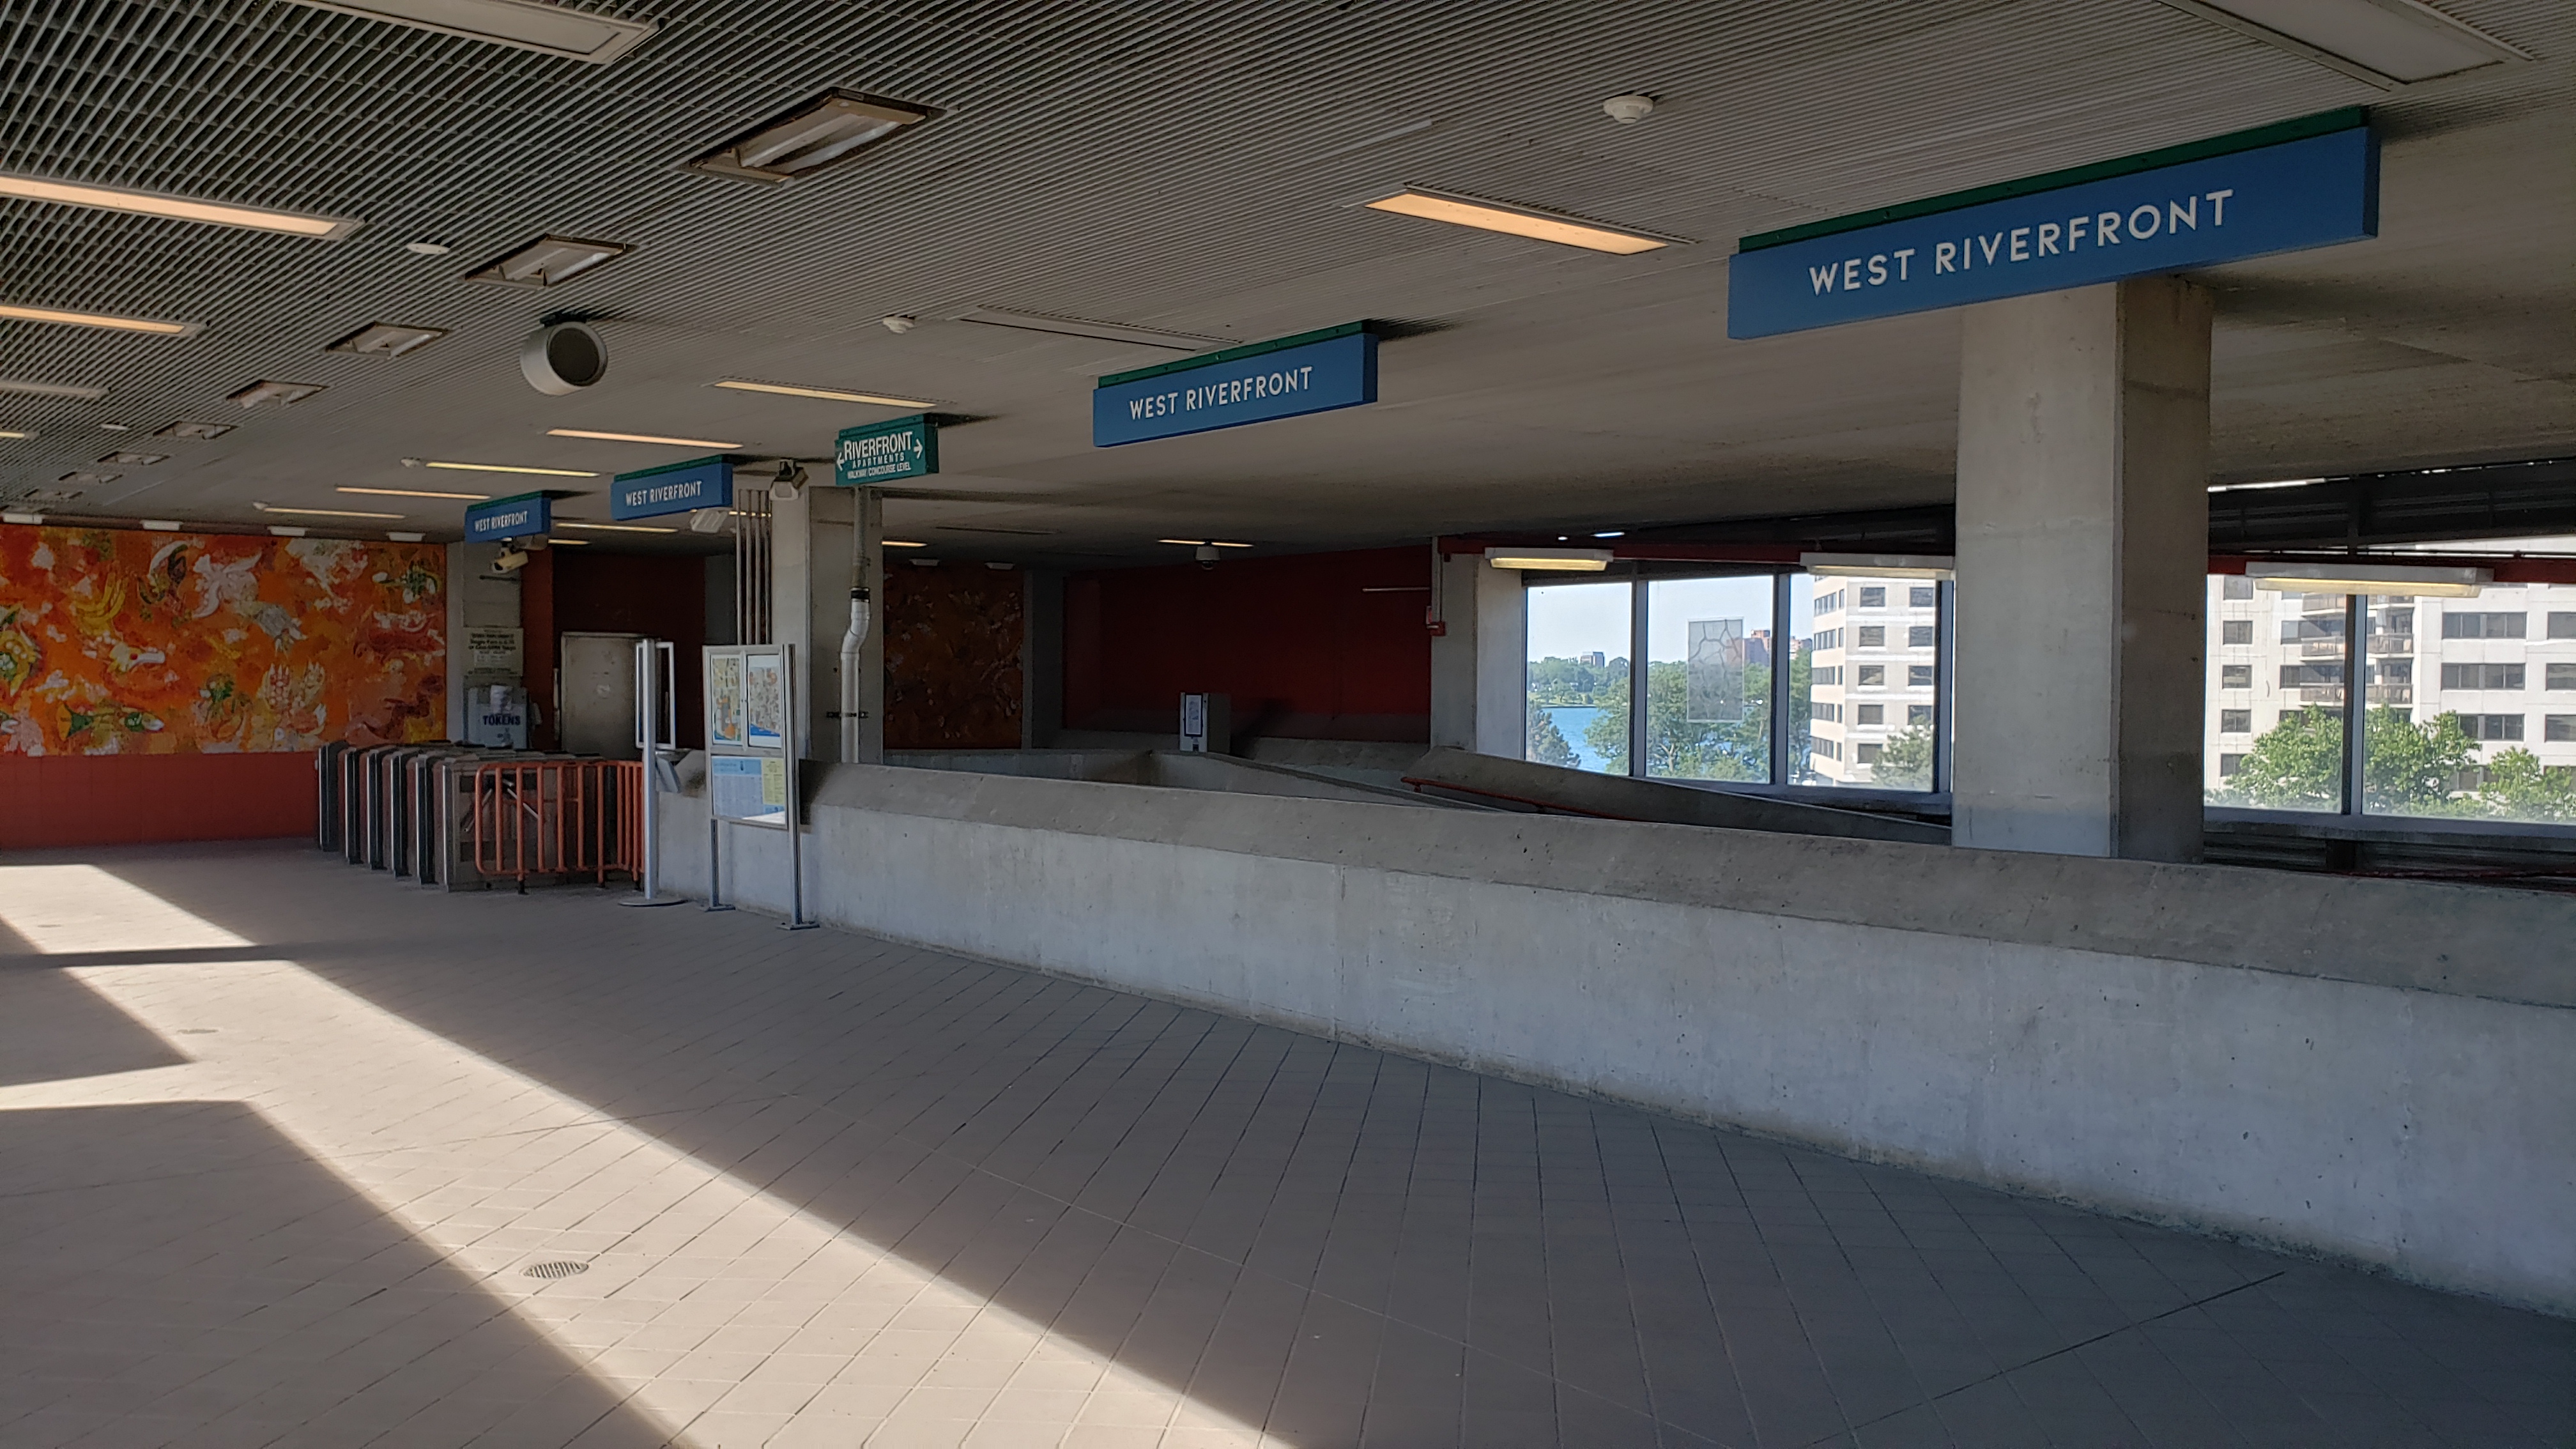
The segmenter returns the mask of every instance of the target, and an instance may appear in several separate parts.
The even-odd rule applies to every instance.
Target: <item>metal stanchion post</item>
[[[620,901],[621,905],[647,907],[680,904],[679,898],[657,895],[659,856],[659,782],[657,776],[666,734],[675,734],[676,699],[665,705],[664,696],[671,683],[664,661],[673,646],[650,638],[639,640],[635,646],[637,743],[642,753],[643,775],[642,806],[641,895]]]
[[[805,734],[801,713],[802,695],[797,676],[797,651],[793,645],[780,645],[783,700],[783,742],[784,823],[787,834],[791,884],[791,918],[782,928],[790,930],[815,929],[820,923],[806,919],[803,907],[801,864],[801,784],[799,758]]]

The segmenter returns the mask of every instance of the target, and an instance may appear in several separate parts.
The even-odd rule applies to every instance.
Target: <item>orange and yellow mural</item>
[[[445,555],[438,545],[0,525],[0,755],[85,755],[301,752],[333,739],[367,743],[437,740],[445,735]]]

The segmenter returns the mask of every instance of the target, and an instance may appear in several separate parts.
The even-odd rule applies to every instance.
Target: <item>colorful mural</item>
[[[444,549],[436,545],[0,525],[0,754],[97,755],[304,751],[330,740],[370,743],[439,740],[445,733]]]

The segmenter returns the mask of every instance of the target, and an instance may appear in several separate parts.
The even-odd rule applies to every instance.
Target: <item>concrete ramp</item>
[[[1898,817],[1575,770],[1437,746],[1417,760],[1407,780],[1431,791],[1450,792],[1452,798],[1486,804],[1624,820],[1780,832],[1855,839],[1945,844],[1951,839],[1947,826]]]

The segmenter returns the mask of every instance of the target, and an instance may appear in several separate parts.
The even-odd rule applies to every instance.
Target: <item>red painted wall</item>
[[[314,753],[49,756],[0,755],[0,849],[304,836],[315,834],[318,803]]]
[[[1427,548],[1395,548],[1274,558],[1226,558],[1212,569],[1189,565],[1084,573],[1068,577],[1065,596],[1064,724],[1075,730],[1177,731],[1179,695],[1190,692],[1228,693],[1237,740],[1263,737],[1420,742],[1429,739],[1430,636],[1424,624],[1430,568]]]
[[[532,578],[523,597],[531,697],[550,702],[553,698],[557,637],[566,632],[636,633],[674,643],[678,744],[693,748],[702,746],[703,722],[700,694],[706,615],[704,558],[692,555],[628,555],[602,552],[594,548],[549,548],[532,557],[529,573],[546,567],[543,693],[536,677],[540,628],[534,615],[540,587]]]

